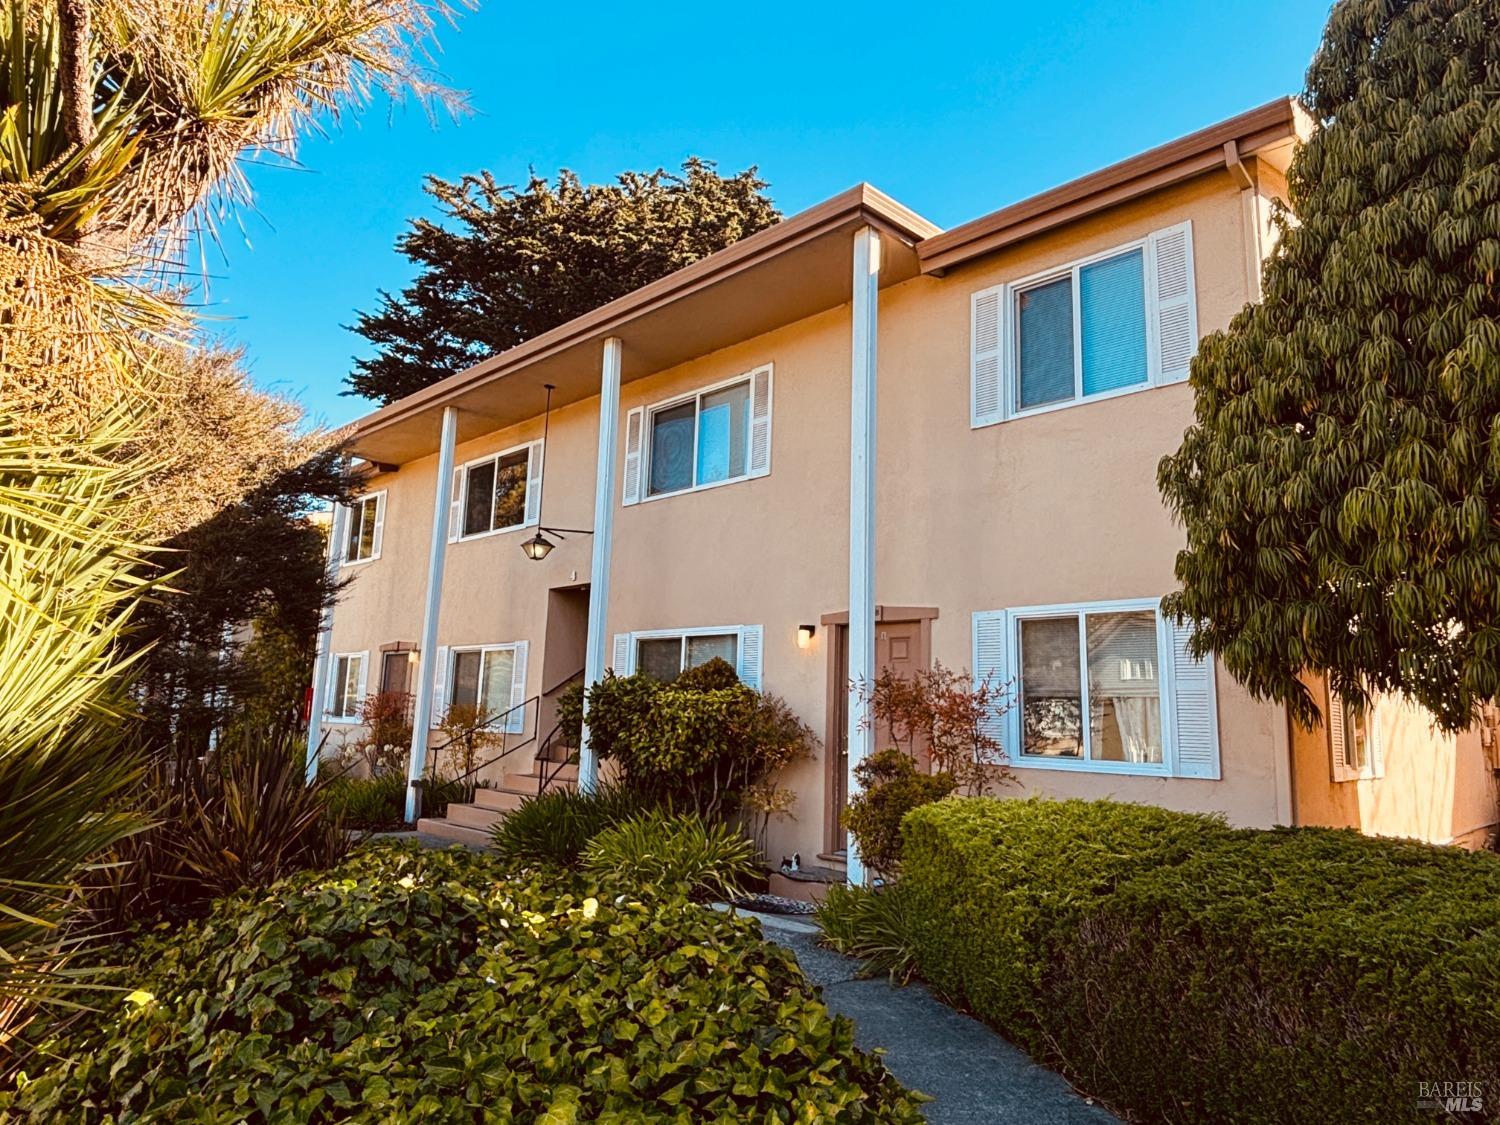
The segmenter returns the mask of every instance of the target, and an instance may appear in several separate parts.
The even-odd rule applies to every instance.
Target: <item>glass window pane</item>
[[[1066,277],[1024,291],[1017,295],[1019,393],[1018,404],[1023,409],[1069,399],[1074,395],[1074,376],[1072,278]]]
[[[334,696],[330,710],[330,714],[341,717],[345,715],[348,695],[348,669],[349,657],[338,657],[337,662],[334,689]]]
[[[649,488],[651,495],[692,487],[693,482],[693,446],[696,403],[691,401],[669,409],[656,412],[652,417]]]
[[[1081,758],[1083,753],[1078,622],[1076,616],[1062,618],[1028,619],[1021,621],[1021,685],[1023,728],[1023,752],[1030,755]]]
[[[704,396],[698,420],[698,446],[697,483],[701,484],[743,476],[746,471],[746,453],[750,384],[746,382]]]
[[[492,717],[498,717],[506,713],[511,705],[511,695],[514,665],[514,651],[509,649],[489,651],[483,654],[482,685],[482,700],[488,714]]]
[[[1082,357],[1083,361],[1083,391],[1085,395],[1141,384],[1147,380],[1145,297],[1142,250],[1137,249],[1104,261],[1083,267],[1079,270]]]
[[[524,522],[529,453],[526,449],[499,458],[494,487],[495,500],[493,526],[497,529],[518,526]]]
[[[448,702],[450,706],[476,707],[478,703],[478,691],[481,654],[475,650],[453,653],[452,691]]]
[[[406,694],[409,690],[409,682],[412,665],[409,653],[403,652],[390,652],[384,654],[382,658],[381,689],[382,693],[395,693]]]
[[[373,498],[363,501],[359,506],[361,514],[358,554],[359,559],[367,559],[373,557],[374,551],[374,540],[376,517],[377,498]]]
[[[471,467],[468,471],[463,534],[470,535],[485,532],[492,528],[491,518],[495,478],[495,462],[490,461]]]
[[[733,633],[703,636],[689,636],[687,640],[686,667],[691,668],[704,664],[717,656],[737,668],[736,660],[737,638]]]
[[[1345,738],[1345,757],[1347,768],[1359,772],[1364,772],[1368,761],[1368,725],[1366,712],[1355,704],[1344,703]]]
[[[638,644],[637,657],[637,671],[663,683],[672,683],[682,672],[682,642],[680,637],[642,639]]]
[[[363,503],[355,503],[349,507],[345,551],[345,562],[357,561],[359,557],[360,529],[363,510]]]
[[[1160,763],[1163,759],[1156,619],[1153,611],[1123,613],[1089,614],[1086,621],[1089,676],[1091,758],[1099,760],[1140,763]]]

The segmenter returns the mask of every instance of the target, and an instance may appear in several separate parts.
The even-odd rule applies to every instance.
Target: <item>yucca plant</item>
[[[726,899],[739,896],[747,880],[755,873],[755,845],[736,828],[721,822],[711,822],[694,813],[672,814],[657,810],[636,815],[598,833],[586,846],[583,857],[583,869],[602,878],[619,879],[662,892],[684,888],[695,897],[705,899]]]
[[[140,765],[122,721],[129,712],[130,658],[121,655],[121,639],[146,585],[139,575],[145,551],[131,540],[128,495],[149,466],[112,457],[135,434],[135,418],[117,413],[85,440],[66,446],[37,448],[19,436],[12,418],[0,410],[0,1073],[11,1041],[44,1001],[68,1001],[70,980],[61,973],[73,937],[66,927],[82,868],[90,859],[143,824],[141,817],[120,808],[120,800],[138,777]]]

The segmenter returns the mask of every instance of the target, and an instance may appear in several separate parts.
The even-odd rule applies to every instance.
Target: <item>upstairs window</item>
[[[530,526],[535,523],[539,515],[542,457],[541,442],[534,442],[470,462],[454,470],[449,540],[499,533]]]
[[[973,294],[971,313],[971,424],[978,427],[1018,416],[1186,379],[1198,338],[1190,223],[1153,233],[1140,241]]]
[[[347,508],[347,522],[343,555],[343,563],[350,564],[370,561],[380,556],[383,527],[385,492],[381,491],[360,497]]]
[[[629,504],[765,475],[769,472],[772,368],[768,365],[731,380],[653,406],[636,408],[627,415],[623,503]]]

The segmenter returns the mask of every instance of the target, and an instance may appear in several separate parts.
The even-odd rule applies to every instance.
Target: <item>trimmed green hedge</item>
[[[265,891],[221,901],[207,918],[175,932],[158,931],[134,947],[105,1008],[46,1047],[60,1060],[0,1097],[0,1119],[51,1121],[479,1121],[611,1122],[784,1121],[921,1122],[918,1098],[899,1087],[877,1058],[855,1050],[850,1021],[830,1015],[785,949],[760,941],[757,923],[664,895],[644,904],[628,889],[559,874],[516,875],[493,857],[378,844],[333,871],[295,876]]]
[[[1500,858],[1325,829],[1231,830],[1215,819],[1114,802],[950,800],[916,809],[906,818],[903,879],[920,973],[940,991],[968,1006],[1043,1059],[1060,1064],[1082,1088],[1142,1119],[1173,1121],[1433,1120],[1417,1106],[1419,1082],[1468,1080],[1483,1083],[1491,1106],[1500,1095]]]

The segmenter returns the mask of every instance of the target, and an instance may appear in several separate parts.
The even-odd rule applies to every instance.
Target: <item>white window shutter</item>
[[[539,522],[541,511],[542,477],[544,469],[544,450],[542,441],[531,442],[528,452],[528,472],[525,505],[525,526],[533,526]]]
[[[433,683],[432,688],[431,711],[429,724],[432,729],[441,726],[445,717],[447,705],[447,670],[449,659],[449,646],[439,646],[436,650],[432,664]]]
[[[351,560],[350,547],[355,538],[353,506],[336,505],[335,510],[333,535],[337,556],[341,565]]]
[[[372,548],[372,558],[377,558],[381,555],[383,535],[383,527],[387,496],[383,494],[376,497],[375,502],[375,521]]]
[[[323,719],[329,719],[339,717],[335,707],[341,664],[340,658],[336,655],[330,655],[323,704]]]
[[[633,673],[631,655],[632,657],[631,633],[622,633],[614,635],[613,644],[613,659],[611,668],[618,676],[627,676]]]
[[[1205,660],[1194,660],[1188,647],[1193,631],[1191,622],[1178,623],[1166,618],[1163,622],[1169,648],[1167,655],[1170,677],[1171,724],[1174,753],[1174,776],[1219,780],[1221,774],[1214,663],[1212,654]]]
[[[762,675],[763,625],[746,625],[739,628],[738,663],[737,673],[741,682],[752,689],[760,691]]]
[[[1001,331],[1004,288],[997,287],[972,294],[971,301],[971,425],[977,427],[1000,421],[1003,417]]]
[[[751,372],[751,410],[749,430],[749,450],[748,475],[752,477],[766,476],[770,473],[773,376],[773,370],[770,364]]]
[[[977,611],[972,618],[973,668],[976,689],[986,683],[1002,692],[1005,700],[1013,698],[1009,670],[1010,620],[1007,611]],[[1009,729],[1015,725],[1007,721],[1007,708],[1001,707],[990,712],[982,723],[985,733],[1000,742],[1007,756],[1015,757],[1020,747],[1012,745]]]
[[[626,424],[626,440],[623,479],[623,505],[637,504],[641,497],[643,472],[644,408],[635,408],[628,413]]]
[[[526,699],[527,669],[529,642],[521,640],[513,646],[513,676],[511,688],[510,705],[511,709],[507,718],[506,731],[517,734],[523,732],[526,714],[524,704]]]
[[[1151,267],[1148,273],[1150,334],[1154,343],[1152,361],[1154,382],[1161,384],[1180,382],[1188,378],[1191,359],[1196,350],[1198,338],[1191,221],[1153,233],[1149,238]]]
[[[1341,696],[1330,687],[1328,691],[1326,723],[1330,750],[1332,781],[1339,782],[1349,780],[1351,776],[1346,754],[1347,734],[1345,727],[1345,710]]]
[[[464,468],[454,468],[452,479],[452,486],[448,527],[448,541],[452,542],[460,538],[462,534],[463,496],[463,480]]]

